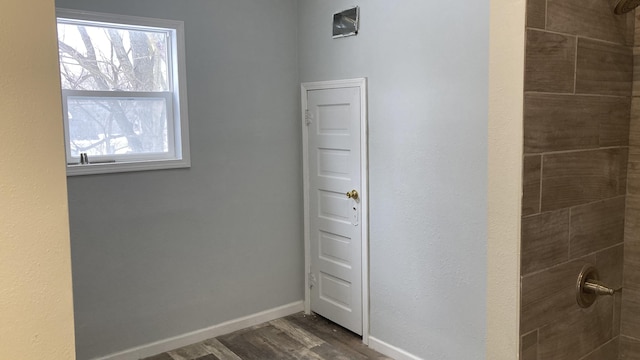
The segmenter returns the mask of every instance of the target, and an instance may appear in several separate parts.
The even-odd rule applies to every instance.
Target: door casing
[[[301,83],[301,87],[303,156],[304,221],[305,278],[305,292],[304,307],[307,314],[311,314],[311,300],[308,274],[311,270],[310,239],[310,229],[309,190],[310,190],[308,157],[309,153],[308,146],[308,134],[306,122],[307,96],[307,91],[359,87],[360,91],[360,104],[361,108],[360,129],[361,182],[360,186],[361,212],[361,222],[362,234],[361,238],[362,282],[362,337],[363,343],[368,345],[369,339],[369,241],[368,174],[368,147],[367,106],[367,78],[354,78],[356,79],[337,80]]]

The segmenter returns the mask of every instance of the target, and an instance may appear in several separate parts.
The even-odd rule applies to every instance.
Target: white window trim
[[[121,15],[57,8],[56,12],[57,18],[102,22],[130,26],[142,26],[175,29],[175,41],[172,45],[172,51],[174,55],[172,74],[177,74],[177,83],[175,83],[175,76],[172,76],[173,88],[173,99],[174,139],[170,139],[170,142],[176,141],[175,148],[175,159],[155,159],[148,157],[137,160],[78,165],[67,165],[67,176],[87,175],[111,173],[182,168],[187,168],[191,167],[190,152],[186,82],[186,62],[185,51],[184,22],[180,21]],[[68,127],[65,123],[65,147],[69,152],[68,143]],[[75,92],[71,90],[63,90],[65,98]],[[153,97],[164,97],[164,93],[158,93]],[[111,95],[117,98],[119,93]]]

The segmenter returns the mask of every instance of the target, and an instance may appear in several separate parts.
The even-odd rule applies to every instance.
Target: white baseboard
[[[421,358],[410,353],[402,349],[396,347],[383,341],[369,335],[369,347],[374,350],[375,350],[384,355],[392,358],[396,360],[422,360]]]
[[[222,335],[283,317],[303,311],[304,307],[303,301],[299,301],[293,303],[267,310],[247,316],[232,320],[206,328],[170,338],[147,344],[95,359],[96,360],[136,360],[152,356]]]

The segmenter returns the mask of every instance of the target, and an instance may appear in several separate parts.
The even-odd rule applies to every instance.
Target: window
[[[185,167],[190,167],[189,155],[183,26],[183,22],[64,10],[58,10],[57,26],[67,165],[67,175],[76,175]]]

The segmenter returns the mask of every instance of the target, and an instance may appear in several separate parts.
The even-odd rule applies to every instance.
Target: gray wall
[[[330,15],[354,4],[351,0],[300,0],[299,5],[300,20],[299,41],[301,81],[310,81],[360,77],[369,78],[370,205],[371,311],[371,336],[427,359],[480,359],[485,355],[486,240],[488,37],[489,1],[450,2],[369,0],[360,2],[362,20],[361,33],[356,37],[331,40]]]
[[[326,1],[316,0],[189,0],[57,0],[60,7],[183,20],[186,28],[188,84],[192,169],[68,178],[78,359],[111,353],[202,328],[303,298],[302,205],[299,108],[299,81],[369,77],[371,248],[371,335],[424,358],[446,359],[479,358],[484,356],[486,267],[486,196],[488,0],[429,5],[424,0],[363,1],[361,35],[333,41],[330,37],[330,14],[354,4],[343,0]]]
[[[301,149],[299,114],[299,93],[296,26],[297,3],[293,0],[189,0],[57,0],[58,7],[181,20],[185,22],[187,70],[192,167],[188,169],[68,178],[71,230],[74,297],[78,360],[107,354],[200,329],[229,320],[303,299],[303,273]]]

